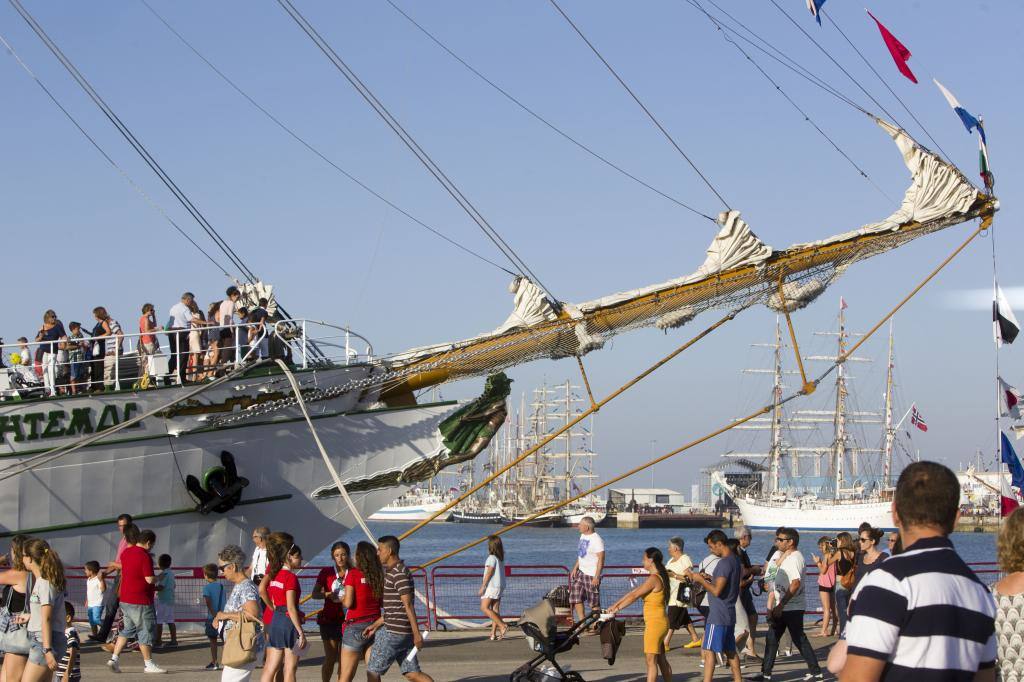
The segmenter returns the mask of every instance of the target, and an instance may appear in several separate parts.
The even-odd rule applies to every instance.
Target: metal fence
[[[478,565],[441,565],[427,571],[421,567],[410,567],[416,592],[414,605],[421,629],[450,629],[486,625],[487,619],[480,610],[479,590],[482,583],[483,567]],[[500,604],[500,613],[506,620],[516,620],[524,610],[535,605],[552,589],[569,583],[569,567],[560,565],[505,565],[505,588]],[[200,567],[172,568],[175,575],[175,622],[180,623],[202,623],[208,616],[201,592],[207,582]],[[641,567],[612,565],[604,567],[601,584],[601,604],[607,608],[646,578],[647,572]],[[297,572],[304,601],[300,608],[307,616],[307,628],[316,629],[316,616],[324,602],[310,598],[321,567],[308,566]],[[75,605],[77,620],[86,621],[86,579],[81,568],[68,568],[68,600]],[[817,583],[818,572],[811,567],[806,574],[806,619],[818,619],[822,613]],[[976,562],[969,565],[987,586],[999,579],[1000,571],[996,562]],[[642,617],[642,605],[638,600],[621,611],[619,616],[629,619]],[[766,612],[767,594],[755,594],[755,604],[760,615]],[[690,614],[697,623],[703,619],[693,608]],[[229,593],[233,585],[224,581],[225,590]],[[108,581],[107,589],[113,589],[112,581]]]

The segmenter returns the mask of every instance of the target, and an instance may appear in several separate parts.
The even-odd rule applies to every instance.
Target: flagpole
[[[994,454],[997,479],[1000,483],[1000,490],[1002,490],[1001,482],[1003,474],[1003,467],[1001,455],[1001,401],[999,380],[1000,376],[999,351],[1000,346],[998,328],[998,291],[997,266],[995,236],[995,228],[993,224],[990,228],[990,237],[992,253],[993,308],[993,333],[995,378],[994,382],[995,412],[994,425],[995,450]],[[997,526],[1001,527],[1002,511],[1002,501],[1000,497],[1000,508],[997,519]]]

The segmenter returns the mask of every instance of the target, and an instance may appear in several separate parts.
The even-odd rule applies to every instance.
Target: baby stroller
[[[510,682],[585,682],[583,677],[577,672],[564,670],[556,660],[558,655],[571,649],[579,642],[579,634],[597,623],[601,615],[600,611],[595,610],[564,632],[557,632],[555,613],[555,608],[563,598],[567,601],[567,594],[561,594],[559,590],[565,590],[564,586],[551,591],[535,606],[525,611],[519,621],[519,625],[522,629],[531,648],[537,655],[529,661],[518,668],[510,675]]]

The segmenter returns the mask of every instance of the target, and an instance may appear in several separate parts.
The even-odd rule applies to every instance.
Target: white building
[[[622,509],[629,505],[631,501],[635,501],[637,505],[656,507],[672,506],[680,510],[686,506],[684,495],[677,491],[660,488],[612,488],[609,493],[609,499],[618,509]]]

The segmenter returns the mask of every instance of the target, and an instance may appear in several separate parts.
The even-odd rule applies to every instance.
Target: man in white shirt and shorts
[[[588,604],[591,610],[600,609],[600,589],[601,575],[605,561],[605,546],[603,540],[595,531],[596,525],[593,518],[587,516],[582,518],[579,524],[580,536],[578,544],[577,559],[570,574],[569,587],[570,592],[569,601],[574,611],[578,623],[585,617],[584,603]]]

